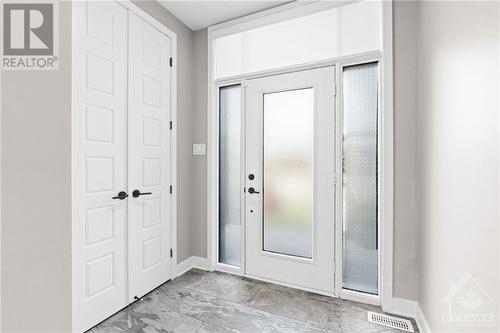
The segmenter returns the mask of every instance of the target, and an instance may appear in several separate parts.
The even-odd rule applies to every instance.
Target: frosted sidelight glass
[[[240,218],[241,209],[240,196],[241,192],[240,179],[240,157],[241,151],[240,146],[241,124],[241,89],[240,85],[235,85],[220,88],[219,103],[220,121],[219,136],[220,134],[219,148],[219,256],[219,262],[235,266],[240,266],[241,223]]]
[[[343,288],[373,294],[378,294],[378,236],[377,159],[378,67],[378,63],[362,64],[344,68],[343,77],[343,219]]]
[[[313,202],[313,166],[314,92],[312,88],[264,94],[264,201],[264,250],[289,255],[312,258]]]

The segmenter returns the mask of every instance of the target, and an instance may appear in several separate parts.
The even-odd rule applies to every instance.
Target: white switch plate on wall
[[[205,155],[206,153],[206,145],[204,144],[193,144],[193,155]]]

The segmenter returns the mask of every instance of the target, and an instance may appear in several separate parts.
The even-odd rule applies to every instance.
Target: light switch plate
[[[193,144],[193,155],[205,155],[206,153],[206,145],[204,144]]]

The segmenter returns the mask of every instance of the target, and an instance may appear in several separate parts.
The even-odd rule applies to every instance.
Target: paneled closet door
[[[169,124],[171,111],[171,68],[169,62],[171,54],[171,43],[169,38],[132,13],[129,13],[129,136],[128,140],[129,162],[129,257],[129,300],[133,301],[134,297],[140,297],[170,279],[171,267],[170,249],[171,217],[170,179],[171,175],[170,164],[170,134]]]
[[[75,1],[73,5],[73,75],[72,137],[73,229],[73,331],[85,331],[127,305],[126,273],[126,238],[127,200],[118,195],[120,191],[127,191],[126,157],[127,103],[127,10],[115,2],[85,2]]]

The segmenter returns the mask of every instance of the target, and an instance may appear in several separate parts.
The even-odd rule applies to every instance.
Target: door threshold
[[[261,277],[253,275],[243,273],[241,269],[230,265],[216,264],[215,271],[244,277],[256,280],[273,284],[290,288],[303,291],[310,292],[330,297],[339,298],[339,296],[334,292],[332,292],[310,288],[283,282],[271,279]]]

